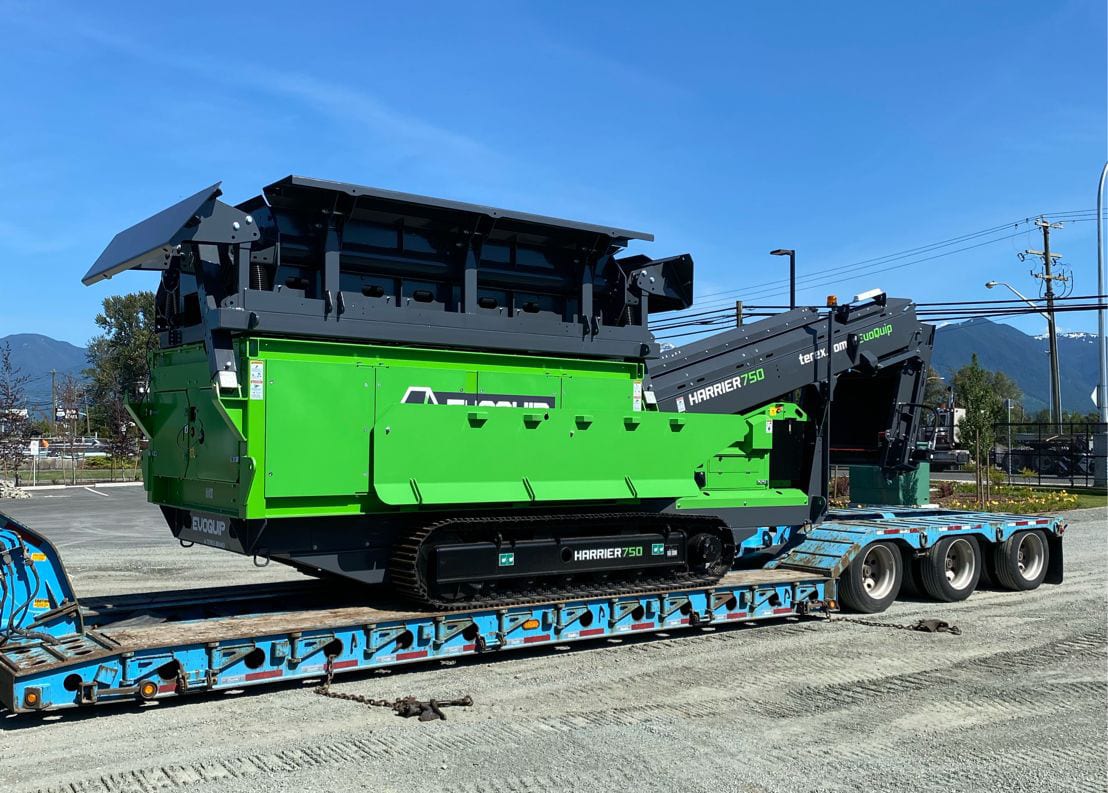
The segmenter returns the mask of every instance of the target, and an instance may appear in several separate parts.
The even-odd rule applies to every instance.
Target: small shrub
[[[955,491],[955,482],[947,480],[939,480],[934,482],[934,490],[935,488],[937,498],[947,498],[953,495]]]

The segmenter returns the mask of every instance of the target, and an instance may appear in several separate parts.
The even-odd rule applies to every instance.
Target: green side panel
[[[225,405],[220,403],[212,387],[188,390],[188,403],[195,413],[190,425],[195,429],[184,438],[189,456],[188,478],[228,483],[238,482],[241,433],[238,426],[228,412]],[[236,415],[240,412],[235,408]]]
[[[266,422],[266,444],[263,481],[265,497],[316,496],[362,494],[369,492],[369,441],[372,427],[375,384],[374,369],[345,362],[300,361],[275,359],[266,362],[265,400]]]
[[[148,475],[156,477],[181,478],[185,476],[189,459],[180,441],[186,421],[188,403],[183,391],[173,392],[151,393],[143,403],[133,408],[134,413],[141,418],[141,424],[151,440],[146,458]]]
[[[378,497],[387,504],[398,505],[660,498],[698,494],[693,472],[714,452],[749,433],[744,417],[719,415],[680,416],[676,414],[495,408],[401,404],[388,407],[379,417],[373,441],[373,480]]]
[[[787,420],[806,421],[808,416],[797,405],[790,403],[776,403],[745,415],[751,431],[742,441],[712,456],[704,467],[704,490],[692,496],[680,498],[676,505],[678,509],[708,509],[730,507],[798,506],[808,504],[808,494],[802,490],[784,487],[775,487],[769,480],[769,461],[772,448],[775,423]]]
[[[133,412],[152,442],[143,463],[151,502],[250,518],[374,514],[432,506],[584,501],[626,503],[648,498],[677,499],[679,508],[806,503],[805,493],[771,487],[768,476],[773,420],[806,420],[796,405],[778,404],[746,416],[688,415],[633,410],[643,374],[640,364],[285,339],[236,339],[243,384],[239,391],[218,394],[210,387],[204,348],[199,344],[156,352],[149,395]],[[555,407],[526,407],[533,400],[552,399]],[[457,400],[493,404],[458,405]]]
[[[478,373],[457,369],[438,369],[425,366],[386,365],[378,365],[373,368],[377,375],[376,398],[378,412],[385,406],[401,402],[411,389],[422,389],[419,395],[415,395],[411,398],[417,399],[424,394],[426,389],[441,391],[475,393]],[[380,420],[379,414],[375,420]]]
[[[618,379],[598,379],[590,377],[569,375],[562,379],[563,406],[568,409],[588,410],[595,406],[600,406],[610,411],[632,411],[633,387],[634,382],[641,382],[641,373],[636,371]]]
[[[849,467],[850,502],[858,504],[869,505],[914,506],[930,503],[930,462],[921,462],[915,471],[895,472],[886,472],[878,466],[854,465]]]
[[[561,391],[561,377],[542,373],[528,373],[524,372],[508,373],[493,371],[477,371],[476,376],[476,393],[480,395],[524,395],[532,397],[553,397],[558,407],[564,403]]]
[[[127,406],[150,441],[149,447],[143,456],[144,482],[151,502],[237,514],[242,510],[242,489],[249,486],[251,470],[244,463],[243,400],[234,398],[220,400],[208,381],[206,357],[201,344],[154,352],[150,391],[143,399]]]

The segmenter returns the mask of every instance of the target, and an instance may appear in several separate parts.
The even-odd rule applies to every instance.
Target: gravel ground
[[[436,664],[338,679],[336,690],[386,698],[473,695],[475,708],[449,710],[446,723],[398,719],[386,710],[318,697],[301,684],[140,706],[125,706],[44,717],[0,716],[0,789],[7,791],[274,791],[278,790],[645,791],[1103,791],[1108,790],[1108,637],[1108,514],[1102,509],[1069,514],[1066,583],[1023,594],[983,590],[962,604],[899,602],[882,618],[902,623],[933,615],[959,624],[963,636],[920,634],[844,623],[806,622],[676,633],[670,637],[505,654],[497,660]],[[46,533],[59,544],[80,595],[275,580],[295,574],[218,551],[178,548],[136,488],[39,492],[30,501],[0,501],[0,509]]]

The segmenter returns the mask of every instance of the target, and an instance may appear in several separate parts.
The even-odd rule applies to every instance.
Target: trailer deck
[[[924,549],[950,534],[974,535],[986,542],[1002,542],[1017,531],[1042,530],[1057,551],[1050,580],[1061,581],[1061,520],[1056,518],[896,509],[840,510],[831,519],[788,542],[769,566],[731,572],[713,586],[642,592],[464,611],[429,612],[340,583],[313,580],[107,597],[78,601],[55,548],[42,535],[0,515],[0,555],[8,595],[22,587],[29,593],[26,607],[8,598],[0,616],[10,629],[0,644],[0,704],[14,712],[48,711],[100,703],[157,699],[204,691],[213,691],[515,649],[678,630],[698,626],[826,616],[837,609],[837,578],[864,547],[877,540],[901,542],[906,549]]]

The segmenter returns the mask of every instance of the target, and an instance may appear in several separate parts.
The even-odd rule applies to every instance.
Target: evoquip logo
[[[860,336],[858,340],[862,343],[870,341],[884,336],[891,335],[893,328],[891,323],[884,324],[886,325],[873,328]]]
[[[227,523],[223,519],[193,514],[191,517],[190,527],[192,531],[213,536],[220,537],[225,536],[227,529]]]
[[[229,525],[227,520],[222,517],[194,513],[188,516],[188,523],[181,527],[182,533],[187,539],[217,548],[226,548],[229,537]]]
[[[426,386],[409,386],[400,402],[406,404],[455,405],[467,406],[533,408],[554,408],[556,404],[556,397],[512,394],[495,394],[491,393],[475,394],[462,392],[438,391]]]

